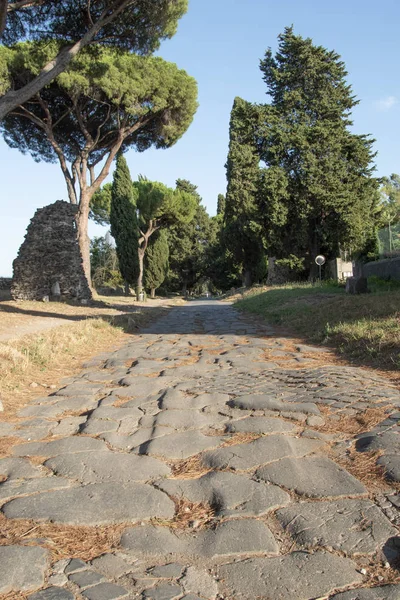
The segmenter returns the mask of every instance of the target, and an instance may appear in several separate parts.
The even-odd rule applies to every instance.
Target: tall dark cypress
[[[279,48],[275,56],[268,50],[260,66],[271,103],[264,106],[264,123],[259,130],[261,154],[265,166],[261,205],[271,254],[283,259],[291,255],[304,261],[305,270],[313,275],[315,255],[322,253],[333,259],[343,247],[351,252],[362,251],[375,235],[378,181],[371,176],[374,170],[372,145],[373,141],[367,136],[351,133],[351,111],[358,102],[346,80],[347,74],[344,64],[336,53],[294,34],[292,27],[279,36]],[[278,205],[281,223],[269,217],[276,215]]]
[[[112,185],[111,196],[110,221],[111,225],[111,233],[115,240],[117,253],[121,274],[125,281],[126,292],[129,293],[129,285],[135,284],[138,276],[138,227],[135,194],[128,166],[126,161],[122,154],[117,155],[117,162]]]
[[[229,148],[226,166],[227,184],[224,217],[224,240],[242,276],[243,285],[248,286],[259,276],[260,264],[265,263],[265,255],[263,243],[257,192],[260,173],[259,164],[259,156],[255,138],[255,128],[257,107],[236,96],[231,113],[229,133]]]

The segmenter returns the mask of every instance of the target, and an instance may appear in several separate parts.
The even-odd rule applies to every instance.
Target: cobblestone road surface
[[[0,423],[0,435],[23,438],[0,463],[1,526],[28,521],[32,525],[16,544],[0,533],[0,593],[21,592],[31,600],[112,600],[122,598],[165,600],[255,600],[400,600],[400,587],[398,575],[400,450],[399,417],[400,394],[390,382],[365,369],[337,365],[328,351],[299,344],[277,335],[271,327],[237,313],[229,304],[203,300],[175,308],[119,350],[92,360],[81,374],[65,382],[64,387],[48,397],[39,398],[21,411],[18,424]],[[58,561],[54,541],[35,537],[34,527],[44,521],[64,526],[119,527],[120,546],[86,562],[73,556]],[[379,415],[370,431],[356,435],[346,432],[365,415]],[[374,475],[370,481],[361,467],[366,464]]]

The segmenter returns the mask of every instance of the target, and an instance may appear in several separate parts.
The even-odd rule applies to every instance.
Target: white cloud
[[[388,96],[386,97],[381,99],[374,104],[376,104],[376,108],[380,111],[388,111],[394,106],[398,103],[398,99],[394,96]]]

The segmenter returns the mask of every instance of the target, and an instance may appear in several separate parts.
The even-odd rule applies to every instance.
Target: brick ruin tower
[[[77,237],[76,215],[78,210],[77,206],[64,201],[56,202],[37,210],[28,227],[25,238],[13,263],[13,280],[11,288],[12,297],[16,300],[41,300],[55,293],[62,298],[78,300],[89,300],[92,296],[83,268],[81,255]]]

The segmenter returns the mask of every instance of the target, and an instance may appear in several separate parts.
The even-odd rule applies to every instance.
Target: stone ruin
[[[52,204],[37,210],[28,227],[25,238],[13,263],[13,280],[11,288],[11,295],[16,300],[43,300],[52,299],[53,294],[59,298],[79,300],[89,300],[92,296],[83,268],[81,255],[77,237],[76,215],[79,207],[64,201],[57,201]]]

